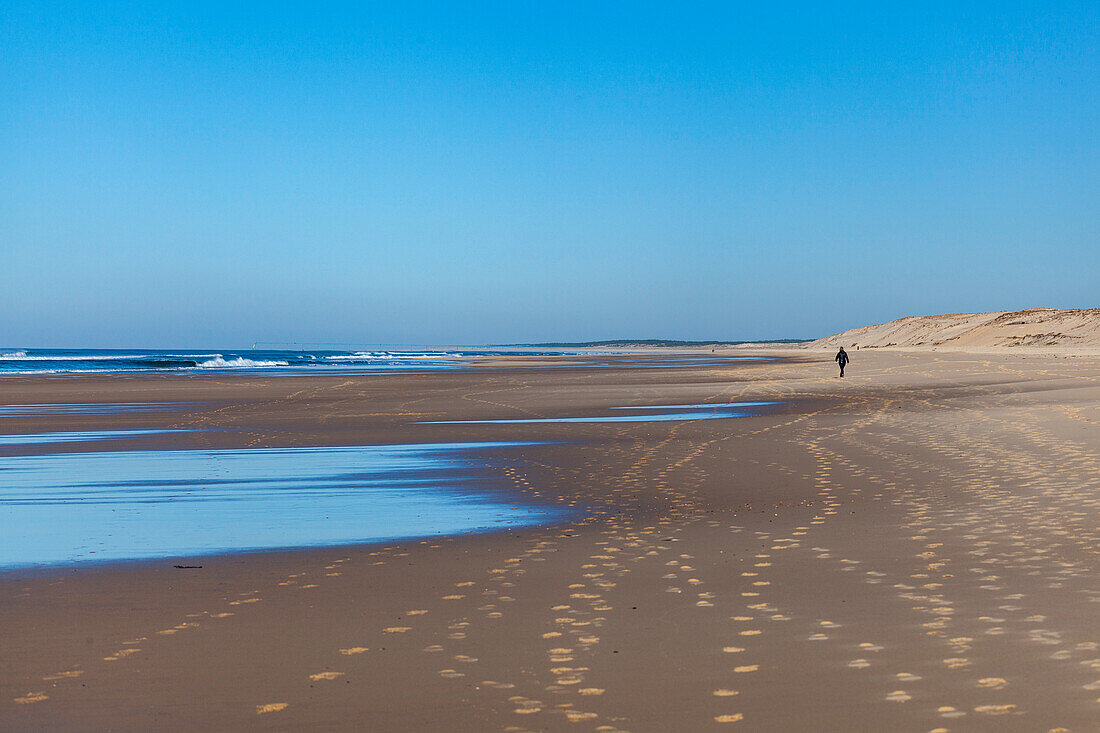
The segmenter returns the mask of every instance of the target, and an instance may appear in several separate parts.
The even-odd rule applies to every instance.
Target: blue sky
[[[22,3],[0,10],[0,270],[4,281],[0,341],[5,346],[245,346],[255,341],[473,343],[616,337],[715,338],[809,337],[911,314],[1049,306],[1100,306],[1100,3],[853,4],[439,3]]]

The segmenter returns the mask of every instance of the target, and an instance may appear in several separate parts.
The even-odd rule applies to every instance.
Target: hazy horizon
[[[5,288],[0,340],[8,348],[213,348],[242,348],[256,341],[377,344],[490,344],[630,338],[709,339],[812,338],[909,315],[1097,305],[1100,264],[1100,42],[1100,5],[1031,3],[889,7],[871,4],[601,6],[421,3],[387,7],[16,2],[0,22],[0,90],[7,102],[0,114],[0,260]]]

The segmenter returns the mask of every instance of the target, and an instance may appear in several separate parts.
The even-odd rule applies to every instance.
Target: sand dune
[[[1073,309],[1033,308],[1024,310],[905,317],[888,323],[855,328],[810,342],[808,348],[844,346],[875,347],[953,347],[963,349],[1013,347],[1035,347],[1077,350],[1094,350],[1100,348],[1100,309]]]

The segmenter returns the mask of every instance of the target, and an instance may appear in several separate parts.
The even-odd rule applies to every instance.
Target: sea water
[[[517,348],[448,347],[416,348],[377,348],[355,350],[316,349],[310,350],[259,349],[239,350],[122,350],[0,349],[0,377],[51,374],[121,374],[159,372],[194,373],[212,372],[225,373],[281,374],[422,372],[444,369],[465,369],[477,364],[476,358],[528,356],[578,357],[575,361],[533,362],[530,367],[545,369],[575,366],[648,368],[722,366],[740,362],[770,361],[771,357],[715,355],[703,356],[677,353],[635,355],[619,358],[620,354],[605,351]],[[612,362],[604,359],[609,355],[617,356]]]
[[[420,371],[465,368],[471,365],[470,357],[486,357],[514,355],[515,351],[457,347],[422,349],[418,348],[346,350],[321,349],[313,350],[122,350],[0,349],[0,376],[51,374],[114,374],[160,372],[220,372],[271,373],[366,372]],[[529,355],[560,355],[564,352],[528,351],[522,352]]]

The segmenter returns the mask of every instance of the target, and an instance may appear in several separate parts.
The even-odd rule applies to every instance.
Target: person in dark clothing
[[[840,370],[840,377],[844,377],[844,372],[846,364],[851,360],[842,346],[835,357],[835,361],[839,364]]]

